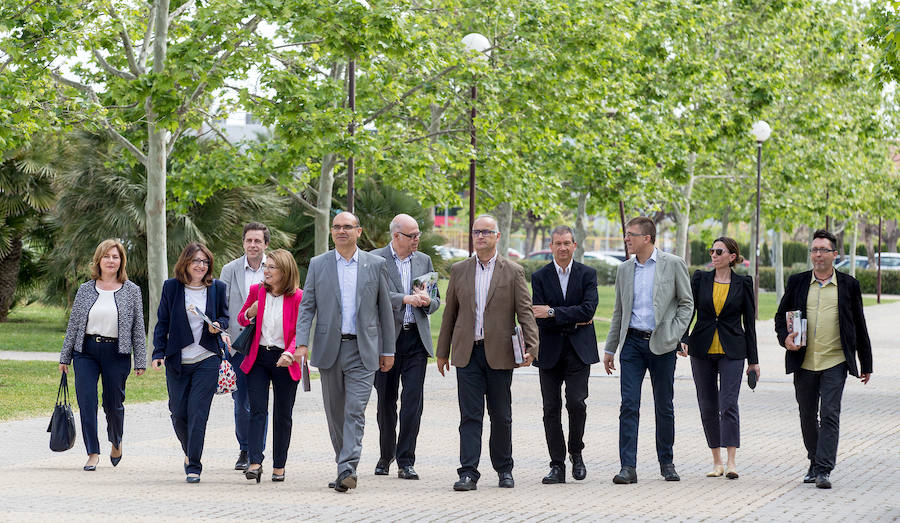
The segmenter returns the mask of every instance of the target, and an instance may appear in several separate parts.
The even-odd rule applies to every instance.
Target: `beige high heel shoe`
[[[707,473],[705,477],[719,477],[723,476],[724,472],[724,468],[723,465],[715,465],[713,470]]]

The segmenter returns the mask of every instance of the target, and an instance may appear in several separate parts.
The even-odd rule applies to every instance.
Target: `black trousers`
[[[277,367],[276,364],[283,351],[279,350],[268,350],[260,348],[253,366],[247,376],[247,385],[250,407],[250,416],[248,444],[249,462],[262,464],[266,432],[269,392],[269,386],[271,382],[273,393],[273,443],[272,447],[273,459],[273,468],[284,468],[291,439],[292,425],[292,415],[298,383],[290,375],[288,367]]]
[[[799,409],[802,435],[808,457],[818,472],[830,473],[835,466],[839,432],[839,423],[842,395],[848,371],[846,363],[842,363],[823,371],[810,371],[799,368],[794,374],[795,393]]]
[[[117,447],[121,444],[124,427],[124,415],[125,385],[131,369],[131,355],[118,353],[118,342],[97,342],[95,336],[85,336],[81,352],[75,351],[73,355],[75,375],[75,388],[83,437],[88,454],[100,454],[97,419],[98,401],[97,388],[98,380],[102,381],[102,406],[106,416],[108,440]]]
[[[543,405],[543,420],[546,439],[550,457],[550,465],[564,467],[566,448],[566,441],[563,433],[561,416],[562,404],[562,385],[565,384],[566,407],[569,421],[569,432],[568,453],[574,455],[580,455],[584,447],[583,437],[586,419],[586,400],[588,396],[588,380],[590,373],[590,365],[584,363],[579,357],[572,346],[570,340],[565,338],[562,354],[554,367],[548,369],[540,368],[539,374]]]
[[[167,367],[166,379],[172,423],[177,437],[189,461],[185,468],[185,474],[195,473],[200,474],[202,470],[201,460],[205,439],[206,428],[211,404],[217,388],[218,372],[221,359],[215,355],[193,364],[182,364],[180,373],[176,374]]]
[[[489,448],[492,465],[498,473],[511,472],[513,467],[511,427],[512,423],[511,394],[512,369],[491,369],[486,360],[483,345],[475,344],[468,365],[457,369],[458,399],[461,419],[459,428],[460,440],[460,467],[458,471],[459,476],[469,476],[477,481],[480,477],[478,469],[481,453],[482,434],[485,400],[490,418],[490,429]]]
[[[415,462],[415,451],[423,407],[423,389],[428,356],[417,329],[414,324],[410,330],[400,330],[396,341],[394,366],[387,372],[376,372],[374,386],[378,394],[377,409],[377,419],[380,437],[380,461],[388,462],[396,458],[399,467],[413,466]],[[397,406],[398,396],[401,402],[399,417],[399,437],[396,431],[398,419]],[[402,381],[402,393],[398,392]]]

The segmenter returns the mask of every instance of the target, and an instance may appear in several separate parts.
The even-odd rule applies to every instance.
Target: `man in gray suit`
[[[227,333],[233,341],[244,329],[236,319],[246,300],[250,286],[260,283],[263,278],[263,271],[266,258],[265,251],[269,244],[270,234],[266,225],[258,222],[250,222],[244,226],[242,241],[245,255],[231,261],[223,267],[219,279],[226,284],[228,309],[230,318]],[[235,470],[245,470],[249,467],[248,452],[248,432],[250,412],[246,375],[240,368],[243,358],[242,354],[229,351],[228,358],[232,365],[236,374],[237,390],[231,394],[234,401],[235,435],[239,445],[239,456],[235,464]]]
[[[679,340],[687,328],[693,314],[693,300],[687,268],[682,258],[659,251],[655,246],[656,228],[651,218],[637,217],[627,222],[625,241],[629,252],[636,255],[618,266],[615,286],[616,294],[615,307],[605,348],[604,363],[606,372],[610,375],[614,369],[614,354],[621,349],[620,359],[621,371],[620,385],[621,395],[619,439],[621,470],[612,480],[617,484],[637,483],[636,458],[641,389],[644,376],[649,369],[654,398],[657,453],[662,476],[668,481],[680,481],[673,463],[674,419],[673,396],[674,390],[675,351],[680,348]]]
[[[365,420],[365,409],[370,396],[376,371],[388,372],[393,366],[395,331],[384,258],[359,250],[356,244],[362,231],[357,217],[348,212],[340,212],[333,220],[331,233],[335,248],[310,260],[300,311],[295,358],[301,358],[307,354],[313,319],[316,318],[315,337],[310,363],[319,369],[326,417],[336,457],[338,477],[330,486],[340,493],[357,486],[356,471],[360,457]]]
[[[405,214],[398,214],[390,223],[391,241],[387,246],[371,252],[386,259],[391,301],[394,312],[394,327],[397,334],[394,367],[388,372],[375,374],[375,388],[378,394],[378,409],[377,414],[380,436],[380,457],[375,470],[375,475],[388,475],[391,461],[396,457],[400,479],[418,480],[419,476],[414,468],[416,443],[423,406],[423,389],[428,356],[434,356],[429,320],[429,315],[435,312],[440,305],[439,298],[432,299],[426,289],[413,290],[413,280],[434,270],[430,256],[417,251],[421,232],[415,219]],[[398,437],[396,430],[398,420],[397,409],[398,392],[402,380],[402,390]]]

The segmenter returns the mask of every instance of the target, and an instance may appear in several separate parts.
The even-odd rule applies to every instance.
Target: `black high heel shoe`
[[[285,480],[285,473],[277,474],[273,472],[271,479],[274,482],[284,482]]]
[[[253,469],[248,468],[244,473],[246,479],[251,480],[255,479],[256,483],[260,483],[263,470],[261,464],[259,468]]]
[[[111,454],[110,457],[110,461],[113,467],[115,467],[118,465],[122,458],[123,453],[122,455],[121,443],[119,449],[120,455],[114,458]]]

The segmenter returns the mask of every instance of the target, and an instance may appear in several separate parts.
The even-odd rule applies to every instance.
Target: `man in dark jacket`
[[[836,254],[836,237],[826,230],[816,230],[810,250],[813,270],[791,276],[775,317],[775,328],[780,344],[786,348],[786,372],[794,374],[795,393],[799,408],[802,436],[811,463],[803,483],[815,483],[818,488],[831,489],[830,474],[835,465],[838,441],[841,400],[847,373],[868,384],[872,371],[872,352],[864,316],[859,282],[851,276],[834,270],[833,264]],[[807,323],[804,344],[798,346],[796,327],[789,335],[786,313],[798,310]],[[793,323],[801,321],[795,313]]]
[[[597,276],[594,269],[573,260],[576,245],[572,229],[567,226],[558,226],[551,232],[551,249],[554,260],[532,275],[533,308],[539,331],[541,358],[535,363],[539,368],[541,390],[543,401],[543,421],[550,458],[550,471],[541,482],[545,484],[565,483],[565,456],[567,448],[561,422],[562,397],[561,390],[564,383],[569,423],[569,437],[568,446],[574,480],[585,479],[586,471],[582,455],[586,416],[586,399],[588,395],[588,382],[591,364],[599,362],[597,341],[592,320],[598,303]]]

